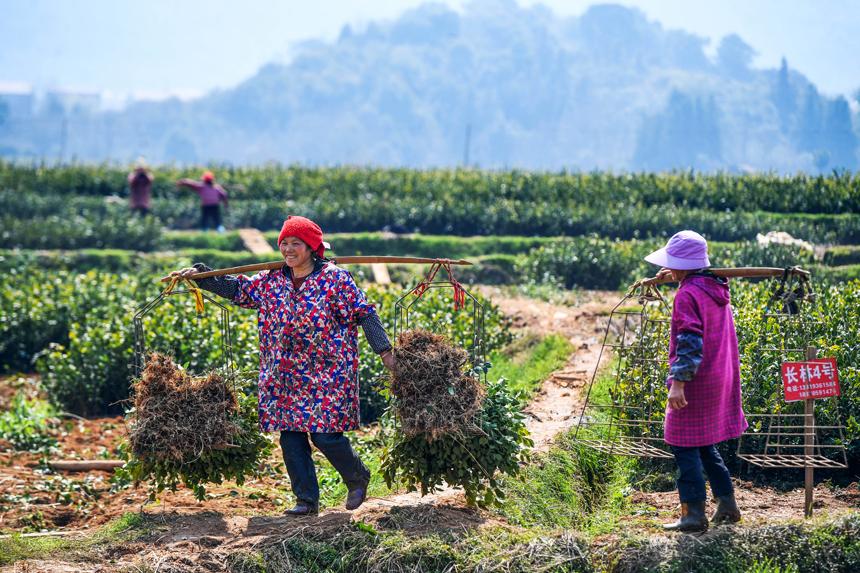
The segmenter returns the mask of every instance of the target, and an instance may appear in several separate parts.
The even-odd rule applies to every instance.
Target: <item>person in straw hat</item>
[[[731,306],[728,280],[708,271],[710,264],[706,240],[696,232],[685,230],[672,236],[666,246],[646,256],[644,260],[662,267],[658,277],[670,277],[680,284],[673,305],[670,336],[668,388],[669,393],[664,426],[664,439],[671,448],[679,469],[677,483],[681,505],[681,518],[676,523],[664,526],[667,530],[698,532],[707,530],[705,473],[718,504],[711,523],[739,522],[740,516],[729,471],[716,448],[716,444],[740,436],[748,426],[742,409],[738,344]]]
[[[284,223],[277,243],[286,264],[281,268],[247,277],[243,275],[206,278],[196,281],[199,287],[229,299],[236,305],[257,310],[260,345],[260,370],[258,384],[258,406],[260,426],[264,432],[279,431],[283,456],[297,504],[286,513],[293,515],[317,514],[320,494],[308,439],[321,451],[337,470],[348,487],[346,508],[353,511],[366,499],[370,473],[342,433],[359,427],[358,347],[357,326],[361,325],[371,347],[389,370],[395,368],[392,347],[374,307],[349,273],[325,258],[326,245],[320,226],[305,217],[291,216]],[[210,269],[199,262],[195,266],[173,272],[172,276],[186,277]]]

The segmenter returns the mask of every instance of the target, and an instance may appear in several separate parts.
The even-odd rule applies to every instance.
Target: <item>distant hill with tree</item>
[[[359,30],[345,27],[336,42],[307,42],[296,46],[290,62],[266,64],[247,81],[196,100],[136,103],[121,112],[97,113],[47,107],[30,122],[4,121],[0,111],[0,154],[5,157],[129,161],[141,154],[153,162],[364,164],[391,166],[449,166],[467,164],[488,168],[655,170],[667,169],[817,171],[857,167],[860,117],[844,97],[828,98],[784,59],[779,69],[757,69],[750,66],[756,51],[735,34],[721,39],[713,57],[706,53],[707,40],[683,31],[667,29],[635,9],[614,5],[593,6],[579,17],[561,17],[542,6],[524,8],[513,2],[478,0],[459,12],[438,4],[423,5],[390,22],[372,23]]]

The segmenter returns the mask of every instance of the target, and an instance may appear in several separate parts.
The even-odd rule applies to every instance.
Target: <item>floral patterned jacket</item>
[[[238,285],[232,301],[242,307],[257,309],[260,345],[259,408],[260,427],[264,431],[340,432],[356,429],[359,424],[358,349],[357,324],[371,314],[375,319],[375,309],[347,271],[327,262],[295,291],[291,277],[282,270],[264,271],[252,277],[237,276]]]

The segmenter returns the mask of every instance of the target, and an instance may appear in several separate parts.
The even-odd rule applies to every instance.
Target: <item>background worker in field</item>
[[[176,186],[190,188],[199,194],[201,202],[201,217],[200,226],[202,230],[214,229],[220,232],[224,231],[220,206],[223,201],[226,209],[228,202],[227,193],[220,184],[215,183],[215,178],[213,173],[207,170],[202,175],[200,181],[185,178],[177,181]]]
[[[129,198],[130,208],[133,213],[137,213],[142,217],[146,216],[149,212],[151,208],[151,191],[154,178],[148,169],[144,160],[141,158],[136,161],[134,169],[128,176],[128,184],[130,193]]]
[[[664,438],[671,448],[680,471],[677,483],[681,505],[681,517],[678,522],[664,527],[668,530],[695,532],[707,530],[705,473],[718,504],[711,523],[738,522],[740,517],[729,472],[716,448],[717,443],[740,436],[747,427],[741,401],[739,352],[727,279],[718,277],[707,270],[710,265],[706,240],[694,231],[682,231],[672,236],[665,247],[648,255],[644,260],[664,267],[657,276],[670,277],[681,284],[674,299],[671,323],[668,384],[670,389],[665,419]]]
[[[292,216],[285,220],[277,243],[286,264],[278,270],[264,271],[252,277],[242,275],[199,279],[197,284],[243,307],[257,309],[260,346],[260,370],[258,384],[258,407],[261,429],[267,432],[280,431],[280,445],[297,504],[287,514],[312,515],[317,513],[320,493],[308,438],[327,458],[339,473],[349,489],[345,507],[350,510],[359,507],[366,497],[370,474],[342,432],[358,429],[359,423],[359,398],[357,325],[361,325],[371,347],[390,371],[394,368],[394,357],[389,340],[374,307],[349,273],[323,257],[326,247],[320,227],[305,217]],[[199,264],[171,274],[186,277],[210,269]]]

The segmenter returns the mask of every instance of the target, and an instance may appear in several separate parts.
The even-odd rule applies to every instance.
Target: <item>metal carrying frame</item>
[[[186,288],[176,290],[179,280],[171,280],[170,285],[155,298],[141,306],[135,311],[133,319],[134,331],[134,372],[136,379],[141,376],[146,365],[147,351],[144,318],[167,300],[169,296],[192,294],[195,298],[195,303],[198,320],[204,311],[204,301],[219,308],[219,328],[221,335],[222,352],[224,357],[224,375],[236,391],[237,377],[236,367],[233,354],[232,335],[232,328],[230,320],[230,311],[228,307],[205,293],[191,281],[186,279]]]
[[[837,398],[833,397],[833,414],[836,424],[816,424],[815,400],[811,399],[785,404],[784,411],[746,415],[751,427],[739,439],[737,457],[753,465],[764,468],[817,468],[840,469],[848,467],[844,433],[845,427],[838,422],[841,418]],[[818,351],[811,345],[816,321],[808,316],[809,305],[815,302],[815,294],[807,275],[797,275],[787,270],[775,286],[763,317],[778,330],[777,345],[761,346],[761,353],[778,357],[781,362],[791,359],[814,360]],[[773,333],[769,333],[769,340],[773,340]]]
[[[422,281],[408,291],[395,302],[393,330],[396,342],[402,333],[417,326],[411,314],[427,292],[436,289],[452,289],[455,311],[467,310],[471,315],[472,328],[461,345],[467,350],[473,368],[481,370],[485,379],[486,373],[483,367],[485,360],[485,308],[482,302],[465,288],[455,279],[449,261],[434,262]],[[417,325],[432,330],[437,330],[439,325]],[[439,270],[444,270],[448,280],[439,278]]]
[[[666,392],[665,379],[668,369],[668,331],[670,324],[668,305],[654,284],[646,284],[641,281],[632,285],[621,301],[615,305],[610,313],[598,359],[578,422],[574,436],[576,441],[601,452],[617,455],[650,458],[673,458],[663,439],[663,417],[654,414],[662,411]],[[609,403],[594,399],[592,393],[605,348],[612,348],[617,353],[613,388],[609,393]],[[632,370],[636,371],[644,382],[649,385],[648,400],[644,405],[632,405],[621,402],[620,387]],[[654,339],[660,341],[658,354],[653,353]],[[629,306],[634,299],[638,302],[638,307]]]

